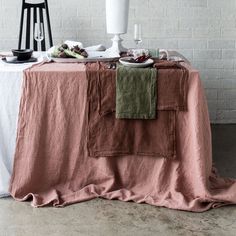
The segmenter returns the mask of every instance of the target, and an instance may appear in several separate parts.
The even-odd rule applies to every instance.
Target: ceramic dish
[[[107,62],[117,59],[118,61],[118,58],[109,58],[101,57],[85,58],[81,59],[73,58],[58,58],[53,57],[49,58],[54,62],[61,63],[79,63],[94,62],[98,61]]]
[[[149,59],[146,61],[141,63],[137,63],[129,62],[130,58],[131,57],[123,57],[125,58],[120,58],[119,61],[122,65],[136,68],[142,68],[147,67],[153,64],[155,62],[151,59]]]
[[[19,60],[16,58],[13,60],[7,61],[6,58],[2,58],[2,61],[7,63],[16,64],[29,63],[36,62],[39,60],[37,58],[33,57],[29,58],[31,59],[25,60]]]
[[[5,57],[7,62],[11,62],[17,60],[17,57],[15,56],[7,56]]]
[[[18,60],[18,61],[22,61],[29,60],[32,56],[33,50],[31,49],[21,49],[23,50],[17,49],[12,49],[13,56],[16,56]]]

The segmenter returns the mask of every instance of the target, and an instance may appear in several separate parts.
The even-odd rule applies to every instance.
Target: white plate
[[[99,61],[108,62],[114,60],[119,58],[109,58],[101,57],[85,58],[81,59],[73,58],[59,58],[51,57],[51,60],[58,63],[77,63],[94,62]]]
[[[120,57],[119,62],[125,66],[133,67],[138,68],[148,67],[149,66],[153,64],[155,62],[151,59],[148,59],[147,61],[140,63],[133,63],[125,61],[130,59],[130,57],[123,57],[125,58],[121,58]]]

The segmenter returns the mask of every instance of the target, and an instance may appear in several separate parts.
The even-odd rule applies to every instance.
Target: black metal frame
[[[42,23],[44,29],[44,25],[43,10],[45,9],[47,24],[49,40],[49,44],[51,48],[53,46],[53,42],[52,37],[50,20],[47,0],[44,0],[44,2],[35,4],[31,3],[27,3],[26,0],[22,0],[22,8],[20,24],[20,28],[18,45],[18,49],[21,49],[22,39],[23,28],[24,14],[25,10],[27,11],[26,28],[26,39],[25,48],[28,49],[30,48],[30,40],[31,32],[30,34],[31,18],[31,9],[33,9],[33,24],[34,22],[33,28],[35,27],[34,26],[37,21],[37,9],[39,9],[39,17],[40,23]],[[46,51],[45,40],[45,30],[43,30],[44,34],[44,38],[41,42],[41,45],[42,51]],[[34,38],[34,33],[32,33],[33,37],[33,45],[34,51],[38,50],[37,42]]]

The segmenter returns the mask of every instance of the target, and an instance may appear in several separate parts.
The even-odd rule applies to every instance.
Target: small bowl
[[[6,56],[6,61],[8,62],[12,62],[18,59],[17,58],[16,56]]]
[[[24,49],[22,50],[14,49],[12,50],[13,56],[16,56],[19,61],[29,60],[31,58],[33,51],[32,49]]]

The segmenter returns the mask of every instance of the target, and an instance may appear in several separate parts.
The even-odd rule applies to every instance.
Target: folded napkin
[[[96,63],[86,63],[86,75],[88,83],[87,97],[88,117],[88,132],[87,141],[88,155],[91,157],[112,157],[117,158],[120,156],[134,155],[145,156],[150,156],[160,158],[174,158],[176,155],[176,133],[175,135],[176,127],[176,110],[158,110],[158,119],[116,119],[115,109],[116,107],[116,72],[114,69],[110,69],[109,63],[98,62]],[[152,69],[144,69],[148,71]],[[159,81],[158,83],[158,90],[159,88]],[[156,93],[160,96],[159,92]],[[140,78],[134,78],[138,80]]]
[[[158,70],[158,110],[172,110],[187,111],[187,104],[188,84],[189,72],[187,68],[180,63],[175,61],[159,60],[154,63],[154,67]]]
[[[88,51],[105,51],[106,49],[106,47],[104,45],[100,44],[99,45],[95,45],[86,47],[85,50]]]
[[[123,66],[119,66],[117,70],[116,83],[116,118],[121,119],[156,119],[157,87],[157,79],[157,73],[155,68],[132,68]]]

